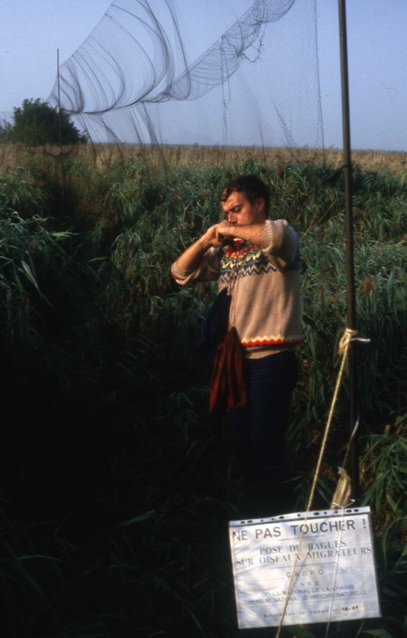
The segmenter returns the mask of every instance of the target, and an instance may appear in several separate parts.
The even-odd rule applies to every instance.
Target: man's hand
[[[223,221],[220,223],[214,225],[207,230],[204,234],[201,239],[208,247],[210,246],[219,247],[223,245],[225,239],[231,237],[238,236],[234,233],[232,233],[232,229],[235,225],[232,223],[227,221]]]
[[[224,237],[218,230],[221,224],[216,224],[209,228],[204,234],[201,239],[207,247],[211,246],[218,247],[222,246]]]
[[[216,230],[216,236],[221,245],[222,245],[224,238],[237,237],[235,226],[237,225],[233,223],[225,220],[215,226]]]
[[[224,237],[216,231],[220,224],[216,224],[210,227],[197,241],[186,249],[183,254],[179,257],[176,263],[179,268],[187,272],[191,272],[197,268],[205,252],[211,247],[221,247],[223,244]]]

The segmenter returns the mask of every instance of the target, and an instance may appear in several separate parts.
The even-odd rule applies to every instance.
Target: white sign
[[[239,628],[278,626],[284,611],[283,625],[288,625],[360,619],[380,616],[369,514],[370,507],[307,513],[301,512],[270,518],[246,521],[230,521],[229,526],[230,541]]]

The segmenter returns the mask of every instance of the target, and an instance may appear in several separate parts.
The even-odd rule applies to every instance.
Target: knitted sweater
[[[219,290],[227,286],[232,297],[229,321],[230,327],[235,326],[246,356],[250,358],[258,358],[274,352],[293,348],[301,339],[299,280],[300,258],[299,243],[296,233],[285,220],[266,220],[261,248],[240,240],[234,240],[234,246],[227,245],[221,248],[210,248],[205,254],[198,268],[192,272],[181,271],[175,262],[172,267],[172,274],[179,284],[184,285],[192,281],[208,281],[219,280]]]

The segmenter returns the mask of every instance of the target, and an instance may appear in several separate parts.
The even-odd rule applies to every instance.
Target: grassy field
[[[205,314],[216,292],[212,283],[179,290],[169,275],[170,264],[205,228],[219,220],[218,192],[229,177],[249,171],[268,181],[272,191],[271,217],[285,218],[297,229],[302,245],[303,341],[299,348],[300,380],[293,401],[287,443],[298,512],[305,508],[338,368],[337,345],[346,324],[346,291],[343,184],[339,152],[173,147],[158,149],[94,147],[32,149],[0,146],[1,344],[4,367],[1,505],[2,560],[0,566],[4,635],[28,638],[195,636],[218,638],[237,636],[232,579],[227,538],[227,521],[238,517],[245,493],[225,420],[207,418],[208,375],[196,347]],[[346,638],[369,635],[398,638],[406,634],[406,519],[407,417],[406,276],[407,205],[406,154],[354,153],[353,185],[358,332],[371,343],[358,346],[358,376],[360,400],[360,475],[363,504],[371,507],[383,619],[332,624],[329,635]],[[313,507],[328,507],[335,487],[338,466],[343,463],[348,439],[346,379],[339,397]],[[284,637],[311,638],[325,635],[324,625],[285,628]]]

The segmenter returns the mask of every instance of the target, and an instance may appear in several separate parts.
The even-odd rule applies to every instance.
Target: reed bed
[[[216,292],[212,283],[179,290],[169,275],[170,264],[183,249],[219,217],[218,192],[226,179],[240,172],[253,172],[269,182],[272,190],[272,217],[284,217],[297,228],[302,246],[303,341],[299,348],[300,380],[294,398],[287,443],[299,511],[305,507],[338,365],[337,344],[345,326],[346,292],[343,190],[340,153],[334,151],[164,147],[160,149],[89,147],[36,150],[0,146],[1,299],[0,303],[2,355],[6,373],[3,408],[13,418],[5,425],[1,458],[2,614],[8,635],[22,637],[139,636],[236,636],[234,604],[226,534],[227,521],[237,517],[245,494],[224,419],[209,420],[206,412],[208,374],[195,348],[207,309]],[[360,431],[360,462],[363,503],[372,508],[383,619],[335,625],[332,635],[349,638],[367,635],[397,638],[405,633],[406,575],[406,491],[407,415],[405,383],[407,365],[406,284],[407,192],[405,154],[354,153],[355,268],[358,332],[371,341],[359,347]],[[341,392],[314,506],[327,507],[335,486],[337,466],[342,464],[348,441],[346,382]],[[325,626],[285,628],[286,637],[324,635]]]

